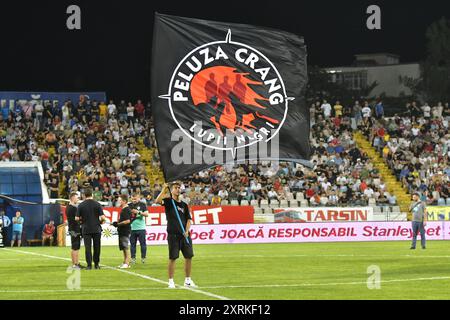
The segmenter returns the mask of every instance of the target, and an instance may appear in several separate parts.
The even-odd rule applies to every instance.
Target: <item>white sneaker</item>
[[[173,283],[169,282],[168,287],[170,289],[175,289],[176,288],[175,283],[171,282]]]
[[[126,269],[131,267],[127,264],[123,264],[118,267],[120,269]]]
[[[195,284],[191,279],[188,283],[188,281],[185,281],[184,286],[187,287],[197,288],[197,284],[196,286]]]

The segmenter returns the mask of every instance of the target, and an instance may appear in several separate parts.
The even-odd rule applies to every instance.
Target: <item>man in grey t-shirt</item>
[[[425,205],[420,199],[420,195],[418,193],[414,193],[412,197],[413,201],[410,207],[410,211],[412,214],[413,219],[412,220],[412,229],[413,233],[412,244],[410,249],[416,249],[416,242],[418,233],[420,230],[421,239],[421,243],[422,249],[426,249],[425,228],[427,220],[427,213]]]

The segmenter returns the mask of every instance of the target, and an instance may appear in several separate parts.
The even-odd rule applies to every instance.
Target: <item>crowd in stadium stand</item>
[[[333,106],[325,100],[315,103],[310,107],[311,123],[311,134],[310,138],[313,155],[311,161],[315,166],[313,170],[291,163],[279,163],[263,161],[254,164],[226,165],[202,171],[182,181],[182,199],[191,204],[219,204],[223,201],[247,201],[300,199],[312,206],[365,206],[372,200],[378,205],[396,205],[395,195],[391,194],[367,155],[357,148],[353,139],[353,131],[358,128],[373,142],[397,176],[412,192],[418,190],[428,197],[430,203],[442,205],[449,196],[449,169],[450,140],[448,128],[449,112],[448,104],[437,104],[434,108],[425,105],[420,109],[415,102],[408,105],[406,113],[392,118],[385,117],[382,103],[355,102],[353,106],[342,106],[338,100]],[[67,197],[68,191],[78,191],[89,185],[94,188],[94,198],[115,206],[119,193],[129,194],[135,191],[141,192],[150,206],[161,190],[162,180],[150,186],[144,167],[136,150],[136,138],[141,135],[146,148],[156,148],[156,143],[149,104],[145,105],[140,101],[134,104],[121,101],[117,106],[112,100],[108,103],[85,100],[83,95],[78,102],[67,101],[61,108],[50,103],[20,106],[0,116],[0,156],[2,161],[41,161],[45,172],[45,182],[49,189],[50,198]],[[152,166],[160,167],[158,153],[153,152]],[[64,194],[60,194],[60,181],[64,186]]]
[[[449,130],[450,110],[448,104],[437,103],[433,108],[426,104],[420,108],[413,102],[408,104],[405,113],[374,121],[369,130],[365,130],[365,134],[370,140],[375,148],[380,152],[399,181],[408,189],[409,193],[418,192],[423,196],[422,200],[431,205],[450,205],[450,134]]]
[[[89,185],[94,188],[94,199],[114,204],[119,193],[129,194],[135,191],[149,192],[150,188],[144,167],[139,160],[140,156],[136,151],[136,136],[143,136],[148,140],[150,121],[149,109],[139,100],[135,105],[122,101],[116,106],[112,100],[108,105],[104,102],[88,101],[82,95],[77,103],[67,101],[61,108],[51,102],[19,105],[13,110],[3,109],[0,122],[0,155],[2,161],[41,161],[45,176],[45,183],[49,190],[50,198],[67,197],[68,191],[79,191]],[[60,194],[60,184],[62,180],[64,195]]]
[[[250,202],[254,200],[278,200],[303,199],[307,201],[309,206],[366,206],[371,198],[379,205],[394,205],[398,202],[394,194],[389,194],[387,187],[377,171],[366,155],[356,147],[352,134],[352,114],[338,103],[334,106],[334,110],[325,100],[323,104],[317,103],[311,107],[311,134],[310,138],[313,154],[311,161],[314,165],[314,170],[309,170],[302,166],[291,163],[285,163],[263,162],[243,165],[218,167],[209,170],[205,170],[184,181],[182,185],[184,191],[184,200],[193,204],[218,204],[223,200],[240,202],[244,200]]]

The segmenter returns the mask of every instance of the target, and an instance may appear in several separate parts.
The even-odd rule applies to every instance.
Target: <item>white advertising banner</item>
[[[327,222],[323,223],[284,223],[262,224],[193,225],[191,229],[191,236],[194,244],[222,244],[245,243],[286,243],[319,242],[356,242],[379,241],[400,241],[411,240],[412,236],[411,222],[350,222],[332,223]],[[450,240],[450,221],[428,222],[426,229],[427,240]],[[156,245],[167,244],[166,226],[146,226],[147,245]],[[103,227],[102,245],[118,245],[118,241],[116,229],[106,223]],[[70,245],[69,235],[65,244]]]

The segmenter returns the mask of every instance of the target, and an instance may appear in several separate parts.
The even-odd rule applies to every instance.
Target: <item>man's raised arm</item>
[[[169,196],[168,183],[164,183],[163,186],[162,190],[158,196],[155,201],[155,203],[162,204],[162,200],[165,198]]]

